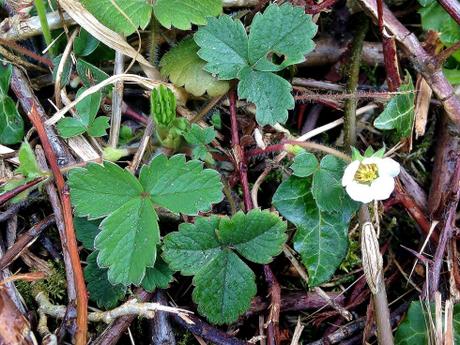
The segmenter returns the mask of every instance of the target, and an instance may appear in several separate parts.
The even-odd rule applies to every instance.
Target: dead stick
[[[0,195],[0,206],[1,206],[13,198],[32,187],[45,180],[45,177],[39,177],[22,185],[15,188]]]
[[[455,123],[457,127],[460,127],[460,99],[456,96],[452,85],[448,82],[441,69],[437,65],[436,58],[429,54],[425,51],[415,35],[405,28],[388,8],[383,3],[383,18],[385,27],[396,39],[405,51],[416,69],[425,79],[441,102],[450,119]],[[376,0],[359,0],[359,2],[374,18],[378,18]]]
[[[20,256],[23,250],[33,244],[38,238],[41,233],[52,224],[55,222],[54,215],[50,215],[38,223],[31,227],[28,231],[21,235],[18,239],[6,252],[0,259],[0,270],[2,270],[9,266],[10,264]]]
[[[54,177],[56,186],[59,192],[65,228],[65,241],[62,246],[68,249],[74,273],[74,282],[76,290],[77,316],[77,328],[74,342],[78,345],[86,345],[87,327],[87,317],[88,313],[87,308],[88,298],[82,268],[80,261],[75,233],[73,224],[72,209],[69,192],[64,179],[57,162],[57,158],[46,133],[44,125],[40,116],[33,105],[31,111],[27,114],[30,120],[36,129],[43,146],[44,151]]]
[[[269,292],[271,299],[270,314],[267,323],[267,345],[273,345],[280,344],[280,339],[279,322],[281,306],[281,288],[278,281],[272,271],[269,265],[264,265],[264,271],[265,279],[267,283],[269,288]]]

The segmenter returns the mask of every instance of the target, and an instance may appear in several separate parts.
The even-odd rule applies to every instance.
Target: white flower
[[[364,203],[368,203],[374,200],[384,200],[389,198],[395,187],[394,177],[398,175],[400,171],[400,164],[390,158],[381,158],[373,156],[359,160],[355,160],[348,165],[344,172],[342,179],[342,184],[351,198],[356,201]]]

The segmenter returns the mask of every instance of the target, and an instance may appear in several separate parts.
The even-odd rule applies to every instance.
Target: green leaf
[[[221,244],[218,239],[215,232],[219,224],[219,218],[214,216],[209,218],[198,217],[194,224],[190,223],[181,223],[179,226],[179,231],[166,235],[163,241],[163,257],[169,264],[170,268],[177,271],[181,271],[181,274],[187,276],[194,275],[221,252]]]
[[[0,95],[6,96],[8,93],[10,86],[10,82],[12,74],[12,65],[8,63],[5,67],[2,62],[1,64],[0,62]]]
[[[314,24],[310,15],[306,15],[304,9],[300,7],[295,7],[287,3],[280,6],[273,4],[267,7],[263,14],[257,13],[252,22],[249,38],[249,59],[250,63],[256,70],[263,71],[278,71],[283,69],[288,66],[305,61],[305,55],[312,51],[315,45],[312,39],[315,35],[318,27]],[[283,58],[282,62],[279,64],[273,62],[271,56],[273,54]]]
[[[90,124],[87,130],[88,134],[93,137],[101,137],[106,135],[107,133],[106,129],[110,128],[110,126],[109,122],[110,118],[106,116],[99,116]]]
[[[215,258],[198,272],[193,281],[195,288],[193,292],[193,299],[198,305],[198,311],[206,316],[212,323],[219,324],[230,323],[236,321],[239,315],[246,311],[250,306],[251,299],[255,296],[257,290],[255,282],[255,275],[247,265],[235,254],[229,250],[224,250]]]
[[[122,300],[126,293],[126,288],[122,285],[113,285],[108,281],[106,269],[99,268],[97,264],[97,251],[90,254],[87,258],[87,265],[84,270],[85,279],[86,281],[89,294],[89,298],[97,303],[98,307],[108,309],[110,309],[116,306],[118,301]]]
[[[20,164],[16,171],[22,175],[27,178],[35,178],[43,175],[43,174],[39,167],[34,153],[29,143],[27,142],[23,142],[19,150],[18,156]]]
[[[311,153],[306,151],[302,151],[301,153],[297,154],[294,158],[293,164],[289,167],[292,169],[294,176],[303,177],[307,177],[311,175],[318,169],[319,163],[315,155]]]
[[[168,265],[159,257],[155,262],[155,266],[147,268],[146,273],[141,285],[146,291],[152,292],[158,288],[165,289],[169,286],[169,284],[173,279],[174,271],[170,269]]]
[[[253,71],[248,67],[239,72],[240,81],[238,85],[238,94],[241,99],[246,99],[256,105],[256,119],[259,125],[273,125],[277,123],[285,123],[288,116],[288,109],[293,109],[295,104],[294,99],[291,93],[292,88],[290,83],[278,75],[268,72]]]
[[[82,123],[86,126],[88,126],[94,121],[99,110],[102,99],[102,95],[101,92],[95,92],[84,98],[75,106]],[[88,89],[85,87],[81,87],[77,92],[77,98]]]
[[[141,170],[139,180],[145,191],[151,194],[151,197],[154,203],[166,208],[173,212],[178,212],[193,215],[201,211],[209,210],[212,204],[221,201],[223,197],[222,192],[222,184],[220,180],[220,176],[217,171],[209,169],[204,169],[201,162],[194,160],[186,162],[184,155],[175,155],[169,159],[162,154],[155,157],[149,165],[144,166]]]
[[[77,239],[81,242],[85,248],[90,250],[94,250],[94,242],[97,235],[100,231],[99,226],[101,221],[97,220],[90,221],[85,218],[81,217],[74,217],[74,225]]]
[[[82,5],[103,24],[112,30],[127,36],[136,31],[138,27],[145,28],[148,24],[150,20],[152,8],[148,2],[144,0],[81,0]]]
[[[225,81],[220,81],[202,68],[207,64],[197,54],[199,48],[196,44],[193,38],[183,40],[164,55],[160,61],[161,73],[170,79],[175,85],[185,87],[186,91],[197,97],[207,93],[212,97],[223,95],[229,90],[229,83]]]
[[[208,152],[206,146],[202,145],[198,145],[192,149],[192,155],[193,159],[199,159],[205,161],[208,156]],[[212,157],[211,158],[212,160]]]
[[[130,285],[128,284],[140,285],[145,275],[146,267],[153,267],[156,257],[156,247],[160,240],[160,236],[156,212],[150,199],[138,196],[124,204],[100,223],[101,232],[97,236],[95,240],[95,247],[99,250],[98,261],[99,267],[108,267],[108,279],[113,284],[117,284]]]
[[[10,145],[18,143],[22,141],[24,134],[24,123],[22,118],[17,109],[14,101],[9,97],[5,95],[0,95],[0,144]]]
[[[73,67],[72,65],[72,61],[69,57],[65,62],[60,81],[61,86],[69,84]],[[54,66],[52,74],[53,76],[53,81],[56,81],[58,68],[62,58],[62,54],[56,56],[52,59],[53,65]]]
[[[444,67],[443,72],[445,76],[451,84],[456,85],[460,84],[460,70],[456,69],[449,69],[445,68]]]
[[[111,162],[105,162],[101,165],[94,163],[90,163],[84,168],[77,168],[70,171],[68,182],[71,192],[71,199],[78,216],[88,216],[93,219],[100,218],[108,215],[122,206],[134,198],[139,197],[143,191],[142,187],[135,177],[128,171]]]
[[[154,88],[151,93],[150,101],[151,109],[151,114],[157,126],[168,127],[172,125],[172,123],[176,118],[176,99],[174,93],[168,88],[162,85],[161,84],[158,88]]]
[[[85,87],[90,87],[95,85],[109,78],[109,75],[100,69],[93,65],[81,59],[77,59],[76,69],[78,74],[82,82]],[[107,93],[112,89],[112,85],[104,87],[101,91],[103,93]]]
[[[455,344],[459,344],[460,342],[460,303],[459,305],[458,303],[454,305],[453,314],[453,322],[454,338],[454,342]]]
[[[355,160],[357,160],[362,161],[364,158],[359,151],[355,147],[351,147],[352,157],[353,162]]]
[[[207,25],[198,29],[194,36],[194,40],[201,49],[198,51],[198,55],[207,62],[204,69],[214,75],[218,75],[219,79],[224,80],[229,80],[237,78],[240,71],[243,67],[247,66],[249,62],[248,51],[248,38],[244,26],[239,20],[235,20],[227,15],[223,15],[218,18],[209,18]]]
[[[62,119],[57,123],[56,127],[60,136],[65,139],[73,137],[82,134],[86,132],[87,128],[80,118],[66,117]]]
[[[393,97],[386,106],[384,110],[374,121],[374,126],[379,129],[386,130],[395,129],[399,137],[403,138],[411,136],[415,113],[415,106],[414,102],[415,98],[414,88],[411,77],[407,74],[406,79],[406,83],[401,85],[398,91],[403,92]]]
[[[207,20],[207,17],[218,16],[222,11],[222,0],[157,0],[154,4],[153,9],[156,17],[161,24],[169,30],[172,26],[182,30],[191,30],[191,24],[202,25],[206,24]]]
[[[262,211],[259,209],[254,209],[246,214],[241,211],[237,213],[231,218],[225,217],[221,219],[219,226],[219,236],[222,242],[229,245],[250,261],[262,264],[266,264],[272,261],[272,257],[276,256],[282,252],[282,248],[287,238],[286,232],[287,224],[280,219],[277,215],[268,211]]]
[[[77,56],[87,56],[91,54],[98,47],[100,42],[86,31],[82,27],[79,34],[75,39],[73,44],[74,52]]]
[[[401,345],[428,344],[428,338],[427,327],[429,319],[426,310],[420,301],[413,301],[410,305],[408,312],[403,322],[399,326],[395,334],[395,345]]]
[[[341,184],[341,180],[345,169],[345,163],[340,159],[331,155],[327,155],[321,160],[320,167],[313,175],[313,179],[311,191],[319,208],[325,211],[332,212],[340,212],[350,214],[354,212],[358,208],[359,204],[351,200],[350,198]]]
[[[291,176],[279,186],[273,198],[272,203],[285,218],[296,225],[297,231],[294,240],[294,248],[301,256],[302,262],[306,267],[308,271],[310,280],[309,281],[310,286],[316,286],[326,281],[328,281],[347,254],[348,240],[347,233],[350,214],[346,212],[345,214],[322,211],[317,205],[311,191],[311,183],[309,179],[295,177]]]
[[[204,128],[194,123],[189,129],[189,130],[184,133],[184,137],[186,141],[190,144],[195,145],[206,145],[212,142],[216,138],[216,133],[214,129],[210,127]]]

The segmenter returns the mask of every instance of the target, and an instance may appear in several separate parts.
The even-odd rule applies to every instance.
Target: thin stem
[[[52,37],[50,29],[48,23],[46,13],[46,9],[43,0],[34,0],[34,4],[36,8],[38,16],[39,16],[40,22],[42,29],[44,38],[46,43],[49,48],[49,52],[51,56],[55,56],[54,51],[55,51],[54,46],[51,46],[53,40]]]
[[[28,114],[30,120],[36,129],[43,146],[45,153],[55,179],[56,186],[59,192],[65,228],[65,233],[66,241],[62,244],[66,246],[70,255],[70,259],[74,273],[74,281],[77,297],[77,328],[74,342],[78,345],[86,345],[87,328],[88,328],[87,322],[88,312],[87,308],[88,302],[88,297],[81,264],[80,262],[72,215],[72,208],[70,199],[70,195],[63,176],[58,165],[56,155],[51,145],[41,118],[36,109],[34,104],[31,110]]]
[[[297,145],[309,150],[319,151],[324,153],[333,155],[345,161],[346,162],[351,162],[351,157],[342,152],[328,146],[321,144],[313,142],[302,142],[293,140],[289,140],[285,143],[293,145]]]
[[[0,206],[1,206],[16,196],[32,187],[45,180],[47,178],[43,177],[39,177],[22,185],[15,188],[0,195]]]
[[[456,0],[438,0],[439,4],[443,7],[456,22],[460,25],[460,3]]]
[[[115,83],[114,90],[112,94],[112,110],[110,131],[109,138],[109,144],[112,148],[116,148],[118,145],[119,137],[121,122],[122,109],[123,101],[124,83],[120,80]],[[123,74],[124,64],[125,58],[123,53],[116,51],[115,55],[114,74]]]
[[[240,142],[238,130],[238,125],[236,111],[236,95],[234,90],[232,89],[229,93],[231,124],[232,143],[236,168],[240,176],[240,182],[242,186],[243,194],[243,198],[246,211],[248,211],[253,208],[249,186],[247,174],[247,166],[245,154],[244,149],[240,146]]]
[[[367,283],[375,286],[372,292],[377,330],[377,336],[379,345],[392,345],[394,344],[393,340],[392,329],[390,322],[390,315],[384,280],[383,269],[380,267],[376,267],[375,262],[380,260],[371,260],[363,256],[363,263],[367,262],[372,273],[371,278],[366,275]],[[367,204],[363,204],[360,208],[359,215],[360,226],[361,225],[363,229],[366,224],[371,223],[371,220]],[[381,262],[381,254],[377,247],[376,252],[368,253],[374,257],[379,256]],[[373,239],[364,239],[363,241],[368,243]],[[378,242],[376,243],[370,243],[378,246]],[[362,237],[367,235],[362,233]]]
[[[348,80],[346,90],[347,93],[355,94],[357,90],[358,85],[362,51],[364,39],[368,29],[368,19],[363,17],[361,22],[357,29],[351,49],[350,63],[349,67]],[[346,100],[345,107],[344,124],[345,138],[344,136],[345,146],[348,151],[351,146],[356,146],[356,118],[357,98],[351,98]]]

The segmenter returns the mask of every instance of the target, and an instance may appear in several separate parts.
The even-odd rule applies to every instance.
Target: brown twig
[[[243,198],[246,211],[248,211],[253,208],[249,186],[247,174],[247,165],[245,153],[244,148],[240,144],[238,129],[238,124],[236,108],[236,92],[232,89],[229,93],[230,108],[231,122],[231,126],[232,146],[235,163],[235,167],[240,177],[240,182],[242,186],[243,194]]]
[[[74,274],[74,282],[76,291],[77,315],[77,328],[74,342],[78,345],[85,345],[87,333],[87,295],[85,282],[79,256],[77,243],[73,224],[72,209],[69,192],[62,174],[58,165],[56,155],[51,145],[41,118],[34,105],[28,115],[30,120],[36,129],[44,150],[47,159],[52,171],[57,189],[60,195],[60,199],[65,227],[65,238],[62,244],[64,248],[68,250]]]
[[[195,335],[197,335],[210,342],[217,345],[249,345],[249,343],[245,341],[236,338],[212,326],[193,315],[188,315],[188,317],[191,322],[187,322],[182,318],[177,315],[171,315],[175,323],[189,331]]]
[[[460,3],[456,0],[438,0],[439,3],[460,26]]]
[[[278,281],[272,271],[269,265],[264,265],[264,273],[265,279],[268,285],[270,298],[271,298],[270,313],[268,319],[266,323],[267,333],[267,345],[275,345],[280,344],[280,339],[279,322],[281,306],[281,288]]]
[[[23,250],[27,248],[35,242],[43,231],[55,222],[54,215],[50,215],[38,223],[33,226],[26,232],[20,236],[17,240],[6,252],[0,259],[0,271],[7,267],[15,260],[20,256]]]
[[[421,73],[436,95],[441,102],[449,117],[459,128],[460,126],[460,99],[456,96],[453,88],[444,75],[441,69],[438,68],[434,57],[426,52],[414,34],[405,28],[388,8],[383,3],[383,15],[384,25],[390,34],[394,35],[395,39],[399,42],[406,52],[409,58],[418,72]],[[359,2],[374,18],[378,18],[376,0],[359,0]]]
[[[21,193],[38,184],[46,179],[47,178],[42,176],[35,179],[17,187],[0,195],[0,206],[4,205],[7,202]]]

